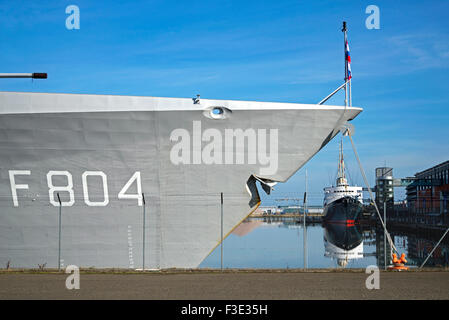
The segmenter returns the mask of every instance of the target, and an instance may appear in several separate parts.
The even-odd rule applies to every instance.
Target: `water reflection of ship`
[[[323,225],[324,227],[324,240],[325,252],[324,256],[334,259],[339,267],[346,267],[350,260],[363,258],[363,239],[361,226],[357,224],[348,225],[344,224],[327,223]]]
[[[258,227],[263,224],[263,221],[259,220],[245,220],[235,228],[231,233],[239,236],[242,237],[248,234]]]
[[[341,141],[340,148],[338,169],[338,173],[336,181],[336,186],[328,187],[324,188],[325,197],[324,198],[324,215],[323,220],[327,222],[348,223],[352,223],[357,222],[362,212],[363,206],[363,198],[362,187],[354,186],[349,186],[345,174],[345,168],[344,164],[342,143]]]

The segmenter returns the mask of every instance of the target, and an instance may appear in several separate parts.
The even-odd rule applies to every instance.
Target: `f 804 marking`
[[[72,174],[68,171],[62,171],[50,170],[46,175],[48,190],[49,201],[52,206],[73,206],[75,203],[75,196],[73,179]],[[109,203],[109,198],[108,179],[106,174],[102,171],[84,171],[81,176],[84,202],[87,206],[107,206]],[[118,199],[136,199],[138,206],[142,206],[142,196],[141,175],[140,171],[136,171],[123,186],[117,196]],[[16,176],[29,176],[32,174],[31,170],[9,170],[9,176],[13,206],[18,208],[19,204],[18,190],[29,190],[30,188],[28,184],[16,184]],[[89,195],[88,182],[88,178],[95,176],[100,177],[101,179],[103,194],[103,201],[93,200]],[[54,185],[54,180],[53,178],[58,176],[62,176],[66,178],[66,185]],[[68,194],[68,200],[59,202],[56,196],[57,193],[63,193]],[[137,193],[135,194],[128,194],[127,191],[135,182]]]

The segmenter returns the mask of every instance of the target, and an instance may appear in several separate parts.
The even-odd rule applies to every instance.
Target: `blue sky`
[[[393,167],[396,177],[410,176],[419,171],[449,159],[449,34],[449,1],[228,1],[0,1],[0,50],[1,72],[47,72],[50,78],[44,81],[2,80],[0,90],[23,91],[112,94],[179,97],[192,97],[199,92],[203,98],[316,103],[343,82],[343,48],[341,26],[343,19],[348,22],[353,78],[353,105],[363,107],[364,111],[353,123],[356,128],[355,141],[370,182],[374,184],[374,168],[385,165]],[[335,139],[307,164],[311,201],[321,204],[323,187],[331,183],[336,171],[339,139]],[[288,183],[278,186],[273,198],[283,195],[298,195],[304,191],[304,170],[300,170]],[[369,30],[365,27],[366,7],[372,3],[380,8],[380,30]],[[65,8],[72,3],[80,8],[80,30],[67,30]],[[353,182],[363,184],[348,141],[344,141],[348,170]],[[340,94],[329,103],[344,104]],[[397,190],[396,197],[403,198],[404,190]]]

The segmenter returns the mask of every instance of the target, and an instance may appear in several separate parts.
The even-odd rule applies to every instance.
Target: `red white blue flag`
[[[351,59],[348,42],[346,39],[345,49],[345,53],[346,67],[347,72],[346,76],[346,80],[350,80],[352,78],[351,65]]]

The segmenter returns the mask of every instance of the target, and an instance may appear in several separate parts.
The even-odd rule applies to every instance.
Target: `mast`
[[[342,137],[340,143],[339,158],[338,171],[337,182],[337,186],[343,185],[347,185],[347,181],[345,175],[344,161],[343,150],[343,141]]]
[[[344,34],[344,54],[345,72],[344,83],[318,103],[318,105],[322,105],[339,91],[343,89],[345,90],[345,107],[350,106],[352,106],[351,85],[351,78],[349,76],[348,64],[347,57],[347,47],[346,49],[347,41],[347,32],[346,23],[344,20],[343,25],[342,31]],[[348,95],[349,97],[349,102],[348,99]]]
[[[344,80],[345,82],[345,106],[348,106],[348,89],[347,82],[348,74],[347,65],[346,50],[347,32],[346,21],[343,21],[343,24],[342,31],[344,34],[344,56],[345,74]]]
[[[351,78],[349,78],[348,66],[347,53],[348,55],[347,48],[347,41],[348,43],[347,36],[347,28],[346,23],[344,20],[343,23],[342,31],[344,34],[344,46],[345,74],[345,79],[344,77],[345,83],[345,106],[352,106],[351,84]]]

